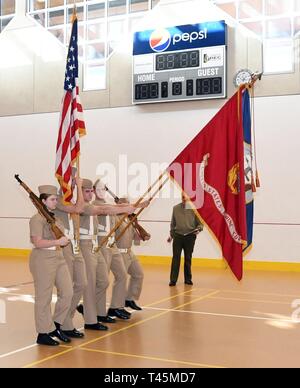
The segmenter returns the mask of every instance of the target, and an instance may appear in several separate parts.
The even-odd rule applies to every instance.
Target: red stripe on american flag
[[[76,91],[72,96],[71,92],[66,92],[64,97],[57,146],[56,175],[60,182],[64,195],[64,200],[69,203],[72,198],[72,193],[70,194],[71,187],[72,171],[72,166],[75,162],[80,152],[80,141],[79,143],[80,132],[85,126],[83,121],[78,119],[78,105]]]

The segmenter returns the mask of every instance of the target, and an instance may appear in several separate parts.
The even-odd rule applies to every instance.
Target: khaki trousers
[[[130,276],[126,298],[126,300],[138,300],[141,294],[144,276],[143,268],[134,253],[131,250],[127,253],[122,253],[123,258],[125,266],[127,271]]]
[[[85,264],[84,260],[81,254],[79,255],[73,255],[72,244],[70,244],[63,249],[63,254],[69,269],[71,279],[73,283],[73,297],[69,311],[65,320],[62,327],[62,330],[70,331],[74,329],[73,319],[76,311],[76,308],[80,302],[87,284],[87,278]]]
[[[119,253],[117,249],[109,248],[104,247],[100,249],[106,261],[108,273],[111,270],[114,276],[114,282],[112,290],[112,296],[110,306],[112,308],[119,308],[124,307],[125,303],[126,290],[127,286],[127,273],[122,255]],[[100,304],[98,300],[97,302],[98,309]],[[97,315],[101,315],[100,313]]]
[[[61,251],[53,251],[38,249],[33,249],[30,258],[30,270],[34,279],[35,295],[35,319],[37,332],[43,334],[50,333],[56,329],[54,322],[61,324],[65,321],[67,315],[70,308],[73,295],[73,287],[69,271],[65,260]],[[57,302],[55,308],[54,316],[52,318],[51,304],[52,300],[52,296],[54,285],[57,289]]]
[[[97,315],[106,316],[106,291],[109,285],[107,266],[103,255],[100,251],[94,255],[92,252],[92,242],[89,240],[80,240],[80,247],[86,266],[87,281],[88,283],[86,288],[85,288],[83,300],[84,304],[84,318],[86,324],[97,324]]]

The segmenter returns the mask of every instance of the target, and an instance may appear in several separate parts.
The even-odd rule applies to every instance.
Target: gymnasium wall
[[[255,102],[257,147],[259,168],[262,187],[256,195],[255,214],[254,247],[248,258],[258,260],[300,262],[300,208],[298,202],[300,186],[300,175],[298,171],[300,163],[300,139],[299,134],[300,110],[300,95],[257,98]],[[133,163],[145,163],[146,174],[150,171],[151,163],[169,163],[209,120],[224,102],[183,103],[104,109],[89,110],[85,112],[88,135],[82,141],[82,155],[81,162],[82,176],[95,179],[104,162],[112,164],[115,168],[117,178],[126,167],[125,162],[130,166],[127,177],[131,192],[139,178]],[[29,248],[28,218],[33,214],[34,210],[24,191],[18,186],[13,177],[16,172],[36,191],[38,185],[48,183],[56,184],[53,175],[56,137],[59,113],[25,115],[0,118],[1,137],[0,148],[0,180],[1,184],[0,199],[0,247]],[[152,235],[151,241],[137,248],[138,253],[146,255],[171,255],[170,246],[165,242],[168,235],[172,207],[179,199],[156,199],[150,208],[145,210],[142,217],[142,224]],[[216,258],[220,256],[219,249],[206,231],[199,236],[194,257]],[[124,194],[124,183],[113,187],[118,194]],[[152,180],[158,176],[154,172]]]

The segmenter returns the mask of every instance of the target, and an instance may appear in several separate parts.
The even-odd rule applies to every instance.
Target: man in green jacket
[[[169,286],[175,286],[177,282],[180,268],[181,252],[184,251],[184,274],[185,284],[189,285],[193,285],[192,279],[191,266],[192,256],[197,235],[203,230],[203,225],[198,218],[184,194],[182,194],[182,202],[174,207],[173,210],[170,232],[170,236],[168,239],[169,244],[173,241],[173,254]]]

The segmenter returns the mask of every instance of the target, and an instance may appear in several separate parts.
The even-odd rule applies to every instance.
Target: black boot
[[[38,334],[37,340],[37,344],[42,345],[50,346],[54,347],[55,346],[59,346],[59,342],[55,341],[50,335],[46,334]]]

